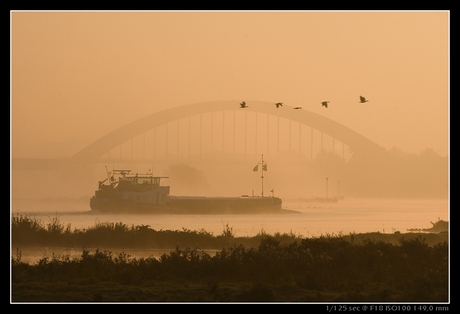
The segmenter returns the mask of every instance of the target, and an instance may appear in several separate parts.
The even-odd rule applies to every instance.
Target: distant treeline
[[[353,153],[348,161],[338,154],[324,149],[311,157],[286,154],[282,156],[280,160],[271,160],[267,176],[272,183],[276,182],[277,195],[290,195],[290,197],[313,196],[324,196],[325,178],[328,177],[330,196],[337,195],[354,198],[366,197],[387,198],[438,198],[447,199],[448,193],[448,156],[441,157],[434,150],[427,148],[419,154],[412,154],[406,153],[395,147],[387,151]],[[227,159],[225,176],[226,180],[222,180],[222,176],[215,177],[211,174],[216,172],[216,168],[203,166],[198,169],[191,166],[182,164],[170,165],[164,175],[169,176],[168,182],[175,192],[197,195],[208,195],[210,185],[218,193],[239,193],[240,189],[254,189],[251,185],[245,185],[247,169],[240,166],[233,166],[231,161]],[[212,182],[207,182],[208,178],[214,178]]]
[[[321,151],[311,163],[307,164],[307,172],[312,179],[318,181],[327,176],[331,182],[341,179],[345,188],[344,192],[347,196],[358,197],[381,197],[430,198],[448,198],[448,157],[441,157],[431,149],[427,149],[418,154],[408,154],[397,148],[394,148],[388,151],[388,156],[379,158],[373,155],[359,154],[354,154],[347,163],[339,156],[331,152]]]

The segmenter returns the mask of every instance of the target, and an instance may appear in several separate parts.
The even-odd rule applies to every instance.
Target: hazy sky
[[[183,12],[145,11],[139,12],[107,11],[48,12],[40,11],[11,11],[11,96],[12,147],[13,157],[58,157],[71,156],[102,136],[130,122],[167,108],[206,101],[249,100],[281,102],[317,113],[349,127],[387,149],[396,146],[409,153],[419,153],[429,147],[442,156],[448,154],[449,87],[449,11],[381,11],[239,11]],[[367,104],[358,104],[360,94],[370,99]],[[329,109],[320,106],[322,100],[330,100]]]

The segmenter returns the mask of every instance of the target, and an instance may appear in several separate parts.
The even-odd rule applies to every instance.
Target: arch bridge
[[[127,124],[93,142],[72,157],[72,161],[87,162],[127,162],[189,160],[205,160],[211,154],[219,153],[223,156],[235,158],[245,158],[249,155],[259,155],[280,156],[280,154],[296,154],[312,161],[315,153],[325,149],[337,154],[343,158],[349,157],[354,153],[364,154],[372,156],[383,156],[388,153],[375,143],[349,128],[328,118],[303,109],[295,110],[295,107],[284,105],[277,107],[274,102],[254,101],[246,101],[247,107],[242,109],[238,101],[212,101],[185,105],[157,112]]]

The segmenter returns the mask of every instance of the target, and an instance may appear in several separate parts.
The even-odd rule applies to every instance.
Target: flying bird
[[[329,101],[323,101],[322,104],[322,106],[326,106],[324,107],[328,108],[328,105]]]
[[[364,98],[366,97],[360,96],[360,103],[364,103],[369,101]]]
[[[240,107],[243,108],[244,108],[248,107],[244,101],[240,103]]]
[[[279,102],[275,104],[276,106],[276,108],[278,108],[284,104],[281,102]]]
[[[294,109],[302,109],[302,107],[294,107]]]

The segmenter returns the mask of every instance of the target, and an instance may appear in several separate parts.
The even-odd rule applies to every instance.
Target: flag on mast
[[[258,171],[258,165],[256,165],[253,169],[253,171]]]
[[[267,164],[264,164],[262,168],[264,171],[267,171]]]

